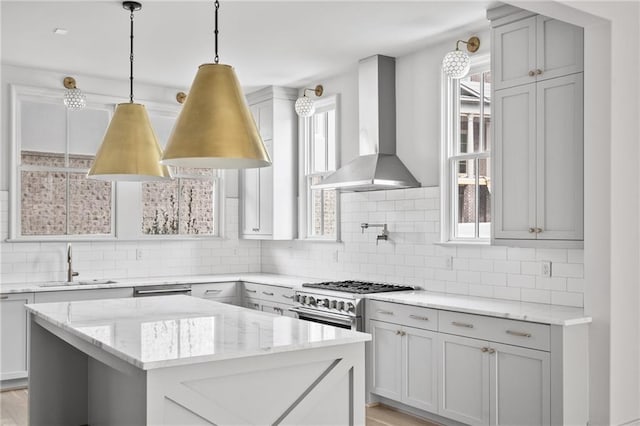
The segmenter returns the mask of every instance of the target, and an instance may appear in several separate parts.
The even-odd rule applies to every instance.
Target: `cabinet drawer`
[[[395,323],[418,328],[430,330],[438,330],[438,311],[433,309],[415,306],[372,300],[367,300],[365,316],[369,319],[374,319],[387,322]]]
[[[237,282],[221,282],[217,283],[191,284],[191,295],[196,297],[214,299],[236,297],[237,293]]]
[[[277,303],[293,304],[294,292],[292,288],[244,282],[244,297],[247,297],[276,302]]]
[[[261,307],[260,302],[258,299],[251,297],[245,297],[242,305],[247,308],[255,310],[261,310]]]
[[[548,325],[476,315],[446,311],[439,311],[439,332],[464,336],[546,351],[550,351],[550,329]]]
[[[113,288],[109,289],[72,290],[44,292],[36,292],[34,296],[35,303],[64,302],[71,301],[104,299],[123,298],[133,297],[133,288]]]

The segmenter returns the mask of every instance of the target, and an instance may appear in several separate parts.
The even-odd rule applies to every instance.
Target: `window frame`
[[[455,154],[460,124],[460,89],[458,80],[451,78],[442,72],[441,77],[441,174],[440,178],[441,200],[441,233],[440,242],[446,244],[479,245],[489,245],[491,241],[491,236],[484,238],[477,236],[480,228],[476,229],[476,237],[472,238],[460,237],[455,236],[455,225],[457,221],[457,204],[458,200],[457,173],[454,165],[456,161],[472,159],[476,160],[476,171],[478,166],[477,161],[484,159],[492,159],[491,151],[486,151],[464,154]],[[482,55],[472,57],[469,75],[480,73],[491,72],[490,55]],[[479,226],[478,217],[478,207],[479,191],[476,191],[476,222]],[[479,175],[476,174],[476,187],[479,187]],[[489,168],[493,169],[492,161]]]
[[[340,191],[336,189],[336,202],[335,235],[329,235],[317,236],[311,235],[310,228],[312,211],[311,206],[312,199],[310,195],[311,191],[307,181],[313,176],[322,176],[334,172],[329,170],[325,173],[308,173],[311,163],[313,154],[310,147],[311,143],[311,133],[313,129],[312,123],[313,115],[309,117],[299,117],[299,185],[298,222],[299,226],[298,235],[298,239],[303,240],[325,242],[339,242],[341,233],[340,224]],[[335,109],[335,169],[339,169],[340,145],[340,98],[338,94],[334,94],[313,100],[317,111],[324,112],[331,109]]]
[[[138,182],[113,182],[111,204],[111,234],[22,235],[21,222],[21,165],[20,104],[22,100],[62,104],[64,91],[45,87],[39,87],[16,84],[9,84],[10,96],[10,110],[9,131],[10,135],[9,154],[9,223],[8,242],[129,241],[187,240],[204,239],[224,239],[225,225],[225,187],[222,170],[215,170],[212,178],[215,186],[214,203],[214,234],[194,234],[148,235],[142,233],[142,184]],[[147,109],[150,115],[154,114],[168,118],[176,118],[182,106],[163,102],[139,100]],[[123,99],[108,95],[87,92],[87,106],[108,109],[112,118],[116,105],[125,101]],[[85,170],[66,168],[71,171]]]

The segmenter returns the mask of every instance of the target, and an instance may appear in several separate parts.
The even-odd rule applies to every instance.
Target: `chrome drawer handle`
[[[528,72],[528,74],[531,78],[532,77],[535,75],[535,71],[531,70]]]
[[[0,297],[0,299],[5,300],[9,298],[9,296],[5,295],[4,295]]]
[[[245,288],[246,292],[251,293],[255,293],[258,291],[254,290],[246,289]]]
[[[275,294],[271,292],[267,292],[263,291],[262,293],[265,295],[269,296],[273,296]]]
[[[218,294],[222,292],[222,290],[218,289],[210,289],[205,291],[205,294]]]
[[[289,299],[293,300],[294,298],[293,294],[292,296],[282,295],[283,298]]]
[[[252,228],[253,233],[254,232],[258,232],[259,230],[259,228]]]
[[[540,75],[544,72],[540,69],[536,69],[536,74],[538,75]]]
[[[394,315],[394,313],[392,311],[378,310],[377,313],[387,315]]]
[[[474,328],[474,325],[472,324],[465,323],[453,321],[451,324],[458,327],[470,328]]]
[[[489,348],[485,347],[482,347],[481,350],[481,352],[485,353],[489,351]]]
[[[533,336],[529,333],[516,331],[509,330],[506,330],[506,333],[510,335],[521,337],[524,337],[529,338]]]
[[[408,316],[413,319],[425,321],[429,321],[429,318],[424,316],[420,316],[411,314]]]

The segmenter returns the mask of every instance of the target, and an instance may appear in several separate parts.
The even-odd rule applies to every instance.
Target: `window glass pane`
[[[66,200],[66,176],[65,172],[27,171],[21,171],[21,229],[22,235],[63,235],[66,231],[66,217],[67,213]]]
[[[480,73],[476,74],[472,74],[464,78],[459,80],[460,103],[459,108],[459,139],[456,151],[459,154],[476,152],[480,150],[479,124],[481,87],[483,74]]]
[[[464,163],[465,173],[457,173],[456,191],[457,199],[457,207],[456,216],[457,222],[455,225],[455,235],[459,238],[475,238],[476,206],[476,188],[474,164],[476,160],[462,160],[456,162],[456,170],[459,170],[461,167],[460,163]]]
[[[327,143],[328,147],[327,152],[328,156],[327,161],[327,169],[330,171],[336,171],[336,110],[331,110],[327,112]]]
[[[479,159],[478,162],[479,186],[478,205],[479,237],[482,238],[490,238],[491,214],[491,201],[492,185],[491,176],[490,159]]]
[[[61,101],[57,104],[42,102],[21,101],[20,106],[20,145],[22,150],[30,151],[51,152],[63,154],[66,152],[66,108]]]
[[[69,173],[69,234],[73,235],[86,234],[111,234],[111,229],[112,182],[107,182],[87,179],[85,173]]]
[[[330,236],[336,234],[337,206],[337,190],[331,190],[310,189],[309,218],[310,216],[309,231],[309,236]],[[320,175],[309,177],[309,186],[319,183],[325,177]]]
[[[143,217],[142,230],[143,234],[152,235],[170,235],[178,233],[178,196],[179,180],[175,180],[167,182],[146,182],[142,184],[142,213]]]
[[[336,190],[323,190],[324,218],[324,224],[323,235],[336,235],[336,219],[337,215],[336,208]]]
[[[81,169],[90,169],[93,163],[94,158],[93,155],[69,155],[69,167]]]
[[[318,113],[313,116],[314,125],[313,126],[314,132],[312,138],[312,173],[324,172],[327,171],[327,128],[326,123],[327,113]]]
[[[180,234],[212,234],[214,231],[214,216],[213,212],[214,200],[214,184],[212,180],[187,179],[180,179],[181,188],[180,193]]]
[[[491,76],[490,72],[484,72],[484,94],[483,92],[484,99],[484,109],[483,113],[484,117],[484,135],[485,147],[484,149],[488,151],[491,150],[491,86]]]
[[[69,128],[68,126],[69,140],[69,152],[73,154],[81,154],[93,156],[98,151],[109,123],[111,115],[109,110],[86,107],[80,110],[68,112]]]

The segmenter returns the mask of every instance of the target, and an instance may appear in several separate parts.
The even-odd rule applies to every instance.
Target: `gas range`
[[[366,294],[395,291],[414,290],[414,287],[350,280],[352,281],[337,281],[314,283],[306,283],[302,285],[304,289],[296,292],[294,301],[298,304],[291,309],[297,313],[299,318],[355,330],[362,331],[362,321],[364,309],[364,301],[362,295]]]

